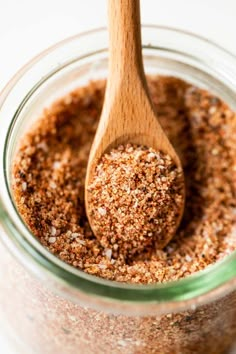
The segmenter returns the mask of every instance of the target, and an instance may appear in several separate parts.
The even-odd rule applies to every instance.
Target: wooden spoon
[[[108,0],[109,36],[109,70],[107,84],[103,109],[98,127],[90,153],[87,171],[85,187],[85,201],[87,214],[91,227],[93,227],[93,221],[90,217],[88,205],[88,193],[87,188],[90,182],[97,164],[102,155],[118,145],[128,143],[147,146],[167,154],[172,158],[177,167],[182,169],[180,160],[177,154],[159,123],[150,98],[145,77],[143,65],[142,54],[140,20],[140,7],[139,0]],[[183,207],[176,222],[176,228],[182,218],[184,202]]]

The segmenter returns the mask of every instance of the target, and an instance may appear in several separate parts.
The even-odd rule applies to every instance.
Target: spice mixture
[[[101,242],[93,234],[86,218],[84,203],[84,182],[89,151],[95,133],[103,102],[105,85],[104,81],[94,82],[68,95],[46,110],[42,116],[20,143],[19,150],[14,162],[13,183],[15,202],[26,224],[43,245],[64,261],[91,274],[109,279],[123,282],[142,283],[164,282],[181,278],[200,270],[222,258],[236,249],[235,235],[236,207],[236,117],[226,104],[212,94],[188,84],[176,78],[166,77],[150,77],[148,81],[152,99],[161,123],[170,140],[178,152],[184,169],[186,188],[186,206],[183,220],[174,238],[162,251],[152,243],[139,253],[125,258],[122,247],[117,249],[105,242]]]
[[[127,255],[133,255],[144,250],[148,245],[156,249],[164,247],[174,235],[184,201],[184,184],[182,170],[177,168],[170,156],[146,147],[127,144],[126,146],[121,145],[117,148],[102,156],[96,167],[88,188],[88,212],[93,231],[103,247],[111,250],[113,258],[116,259],[121,253],[127,260]]]

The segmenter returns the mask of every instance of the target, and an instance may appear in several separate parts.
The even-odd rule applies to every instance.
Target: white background
[[[106,25],[106,0],[0,0],[0,91],[14,73],[26,62],[42,50],[56,42],[79,32],[89,29]],[[160,24],[177,27],[195,32],[215,41],[236,54],[236,0],[141,0],[142,23]],[[0,329],[0,354],[11,354],[8,343],[1,336],[1,327]]]

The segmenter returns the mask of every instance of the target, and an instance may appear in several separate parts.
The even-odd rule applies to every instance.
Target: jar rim
[[[13,251],[10,242],[6,242],[12,252],[16,253],[23,263],[29,258],[32,264],[34,263],[34,272],[38,274],[39,268],[45,271],[64,286],[72,287],[74,290],[89,296],[96,296],[112,303],[117,302],[138,305],[150,306],[159,304],[174,303],[181,303],[184,301],[190,301],[214,290],[224,285],[232,280],[236,277],[236,252],[234,252],[223,259],[201,271],[193,274],[183,279],[162,283],[158,283],[147,285],[121,283],[100,278],[86,273],[67,264],[48,251],[29,231],[21,219],[13,203],[8,185],[8,178],[6,172],[7,168],[5,159],[8,139],[11,127],[9,125],[4,143],[0,147],[0,162],[1,166],[0,173],[0,220],[4,228],[7,230],[9,238],[15,246]],[[21,77],[25,75],[29,69],[38,63],[44,56],[58,48],[62,47],[71,41],[78,40],[82,37],[106,31],[106,28],[99,28],[81,33],[64,40],[52,46],[41,53],[27,64],[15,75],[2,92],[0,96],[0,111],[7,101],[8,94],[17,84]],[[154,30],[156,29],[189,36],[219,50],[230,58],[236,64],[236,57],[225,49],[211,41],[193,33],[169,27],[152,25],[145,25],[144,28]]]

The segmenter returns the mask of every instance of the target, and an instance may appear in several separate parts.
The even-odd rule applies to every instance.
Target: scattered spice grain
[[[141,252],[148,246],[152,246],[156,249],[164,247],[174,235],[183,205],[184,185],[182,170],[177,168],[170,156],[147,147],[128,144],[118,147],[103,155],[97,164],[88,188],[88,210],[93,231],[103,247],[112,249],[113,254],[117,255],[117,249],[124,256],[133,255]]]

